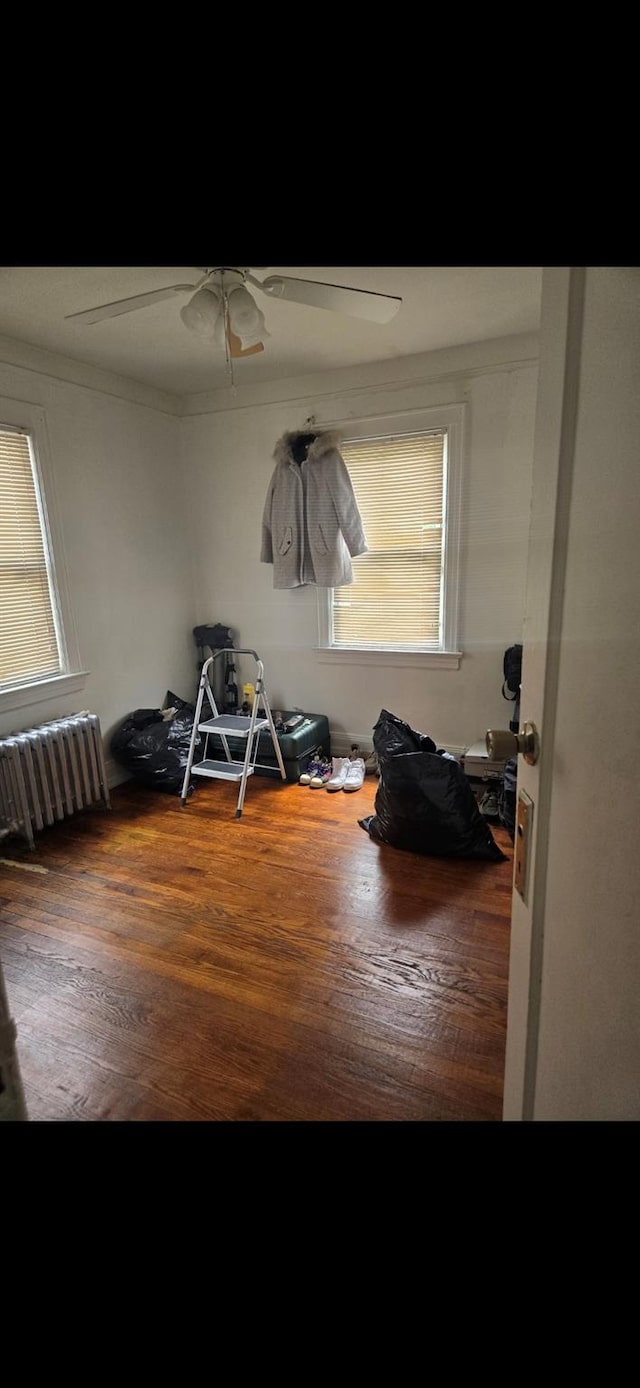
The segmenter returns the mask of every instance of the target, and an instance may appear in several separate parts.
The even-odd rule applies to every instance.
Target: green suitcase
[[[290,732],[279,732],[277,735],[288,781],[297,782],[314,754],[320,750],[322,755],[331,759],[331,745],[328,718],[324,715],[309,713],[303,715],[303,721]],[[280,772],[276,759],[269,729],[260,734],[256,759],[255,774],[280,778]],[[246,740],[227,737],[229,749],[234,760],[242,760],[245,754]],[[210,735],[208,756],[224,760],[224,751],[220,738]],[[282,711],[282,719],[285,723],[297,713],[289,711]]]

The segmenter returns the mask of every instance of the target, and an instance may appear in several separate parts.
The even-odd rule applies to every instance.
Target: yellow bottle
[[[255,689],[254,685],[250,683],[243,684],[243,702],[248,704],[250,709],[252,708],[255,697]]]

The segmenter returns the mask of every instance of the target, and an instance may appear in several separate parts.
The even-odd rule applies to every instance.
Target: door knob
[[[499,761],[506,760],[519,754],[523,755],[526,762],[531,765],[537,764],[540,744],[538,732],[534,724],[530,722],[524,722],[521,732],[516,734],[505,730],[488,730],[486,734],[486,743],[487,753],[490,759]]]

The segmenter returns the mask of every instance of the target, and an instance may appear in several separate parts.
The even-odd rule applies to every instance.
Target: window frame
[[[89,672],[82,669],[76,629],[69,594],[62,532],[56,500],[45,410],[36,404],[0,396],[0,426],[26,434],[30,437],[36,484],[36,494],[60,655],[60,672],[0,688],[0,712],[9,711],[78,691],[84,687]]]
[[[398,414],[383,414],[333,422],[331,427],[339,429],[345,443],[360,439],[442,431],[447,435],[446,456],[443,594],[443,640],[441,646],[424,648],[347,647],[331,645],[333,588],[317,588],[318,630],[317,658],[320,662],[371,665],[408,666],[419,668],[459,668],[463,653],[458,646],[462,482],[464,462],[464,438],[465,406],[462,402],[404,411]]]

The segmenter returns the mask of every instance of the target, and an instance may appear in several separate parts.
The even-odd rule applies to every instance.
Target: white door
[[[544,271],[539,375],[520,719],[535,722],[541,738],[541,758],[533,768],[519,758],[518,794],[524,790],[535,804],[526,900],[514,890],[512,922],[504,1112],[505,1120],[637,1120],[640,1116],[640,880],[638,700],[640,680],[640,272],[633,267],[551,268]]]

